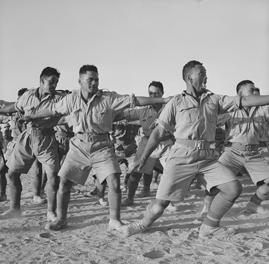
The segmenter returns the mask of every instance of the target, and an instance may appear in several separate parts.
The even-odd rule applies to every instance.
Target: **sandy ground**
[[[161,218],[155,223],[150,231],[127,238],[114,231],[108,231],[108,207],[102,207],[96,203],[96,197],[86,197],[82,194],[90,189],[92,182],[88,182],[86,186],[76,186],[75,188],[80,191],[72,194],[69,210],[69,224],[67,228],[57,232],[49,232],[44,229],[46,222],[46,205],[33,205],[31,192],[32,186],[32,177],[31,173],[22,176],[23,187],[22,200],[23,217],[21,219],[0,221],[0,263],[62,263],[67,264],[71,263],[108,264],[128,264],[157,263],[161,264],[172,263],[215,263],[235,263],[240,264],[269,263],[269,213],[263,215],[247,214],[244,210],[250,196],[256,189],[245,175],[241,179],[244,187],[244,191],[233,207],[223,219],[222,224],[238,228],[238,233],[232,237],[220,240],[212,239],[203,240],[198,237],[199,224],[195,222],[197,214],[201,209],[203,194],[203,190],[191,189],[196,197],[188,198],[183,202],[177,204],[181,210],[177,212],[170,212],[166,210]],[[136,198],[134,206],[122,208],[122,219],[126,224],[141,219],[146,207],[157,191],[152,191],[151,197],[140,199]],[[0,203],[0,211],[2,212],[8,208],[9,202]],[[269,211],[269,201],[264,201],[264,207]]]

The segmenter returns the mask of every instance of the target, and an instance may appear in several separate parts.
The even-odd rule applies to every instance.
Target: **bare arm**
[[[15,105],[15,103],[13,103],[11,104],[6,106],[2,108],[0,108],[0,114],[6,115],[11,114],[16,112]]]
[[[136,106],[141,106],[157,104],[165,104],[169,102],[169,101],[174,97],[172,96],[165,98],[159,98],[149,97],[145,97],[137,96],[135,102],[136,100]]]
[[[164,128],[160,126],[156,126],[152,132],[149,139],[144,151],[140,158],[135,162],[130,165],[128,169],[128,173],[131,173],[134,169],[138,168],[138,171],[145,165],[146,161],[154,150],[155,150],[158,145],[162,140],[163,137],[165,136],[166,132]]]
[[[33,119],[37,119],[42,118],[53,116],[53,114],[51,114],[48,108],[45,109],[37,113],[33,114],[29,116],[25,116],[21,118],[20,117],[20,121],[29,121]]]
[[[120,121],[125,119],[124,112],[125,111],[120,111],[122,112],[118,112],[115,117],[114,116],[113,122]]]
[[[244,107],[259,106],[268,105],[269,103],[269,95],[260,96],[258,95],[250,95],[248,96],[243,96],[241,101],[241,105]]]

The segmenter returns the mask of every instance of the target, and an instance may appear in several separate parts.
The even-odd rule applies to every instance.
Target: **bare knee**
[[[220,191],[222,196],[228,200],[231,201],[235,201],[240,195],[242,191],[242,187],[241,183],[237,180],[235,180],[218,186],[218,188]]]

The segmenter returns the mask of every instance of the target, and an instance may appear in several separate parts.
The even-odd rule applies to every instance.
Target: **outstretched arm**
[[[32,114],[29,116],[25,116],[21,118],[20,117],[20,121],[29,121],[33,119],[37,119],[42,118],[53,116],[53,115],[49,110],[48,108],[47,108],[43,110],[34,114]]]
[[[251,95],[247,96],[242,96],[241,105],[244,107],[259,106],[268,105],[269,103],[269,95],[260,96],[258,95]]]
[[[0,114],[6,115],[11,114],[16,112],[15,105],[15,103],[11,103],[13,104],[10,104],[2,108],[0,108]]]
[[[165,104],[169,102],[173,97],[173,96],[168,97],[164,98],[145,97],[137,96],[136,99],[136,106],[141,106],[157,104]]]
[[[150,136],[147,144],[144,151],[139,160],[138,160],[129,166],[128,171],[128,173],[131,173],[134,169],[138,168],[139,171],[144,165],[145,165],[146,161],[154,150],[155,150],[158,145],[162,140],[166,133],[166,131],[162,126],[158,125],[157,125],[152,132]]]

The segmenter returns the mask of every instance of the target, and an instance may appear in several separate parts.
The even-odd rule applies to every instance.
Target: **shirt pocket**
[[[112,124],[113,120],[112,113],[113,112],[108,110],[110,109],[102,108],[94,108],[92,114],[93,112],[93,116],[92,116],[94,123],[95,123],[100,126],[103,127],[109,126],[109,124]]]
[[[231,123],[232,124],[231,127],[231,133],[229,133],[235,135],[241,133],[243,125],[245,121],[244,122],[244,118],[237,117],[233,118],[233,119]]]
[[[182,124],[188,124],[196,122],[198,118],[199,114],[199,112],[198,108],[194,107],[181,107],[177,110],[177,114],[179,117],[179,122]]]
[[[81,124],[80,120],[80,116],[82,111],[81,109],[75,109],[77,110],[73,110],[73,111],[70,116],[71,116],[71,120],[72,126],[79,126],[80,122]]]
[[[206,103],[205,107],[206,107],[205,111],[206,117],[206,119],[213,123],[216,123],[217,124],[218,108],[218,106],[214,104],[210,103]]]

